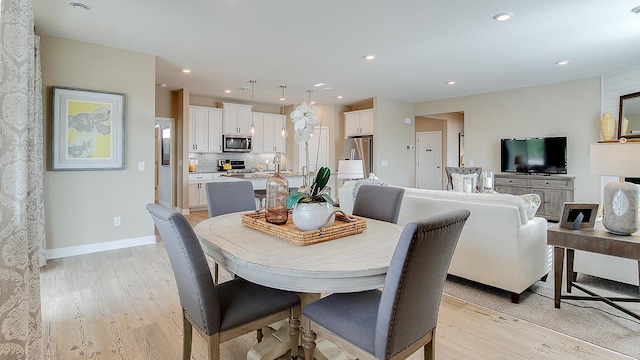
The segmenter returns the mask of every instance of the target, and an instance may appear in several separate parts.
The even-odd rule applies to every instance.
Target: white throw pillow
[[[467,174],[451,173],[453,191],[462,192],[464,191],[463,186],[464,178],[471,178],[472,180],[472,192],[476,192],[478,175],[477,173]]]
[[[536,194],[525,194],[521,196],[524,201],[525,207],[528,219],[532,219],[535,215],[541,203],[540,195]]]

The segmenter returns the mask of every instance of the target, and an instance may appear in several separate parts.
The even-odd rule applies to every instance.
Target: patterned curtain
[[[0,0],[0,246],[0,359],[43,359],[42,328],[40,300],[40,266],[44,264],[43,252],[45,247],[43,184],[44,167],[42,95],[42,84],[39,53],[39,39],[35,34],[31,0]]]

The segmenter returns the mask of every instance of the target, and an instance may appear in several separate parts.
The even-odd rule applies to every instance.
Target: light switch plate
[[[144,171],[145,169],[145,163],[144,161],[140,161],[139,163],[138,161],[138,170],[140,171]]]

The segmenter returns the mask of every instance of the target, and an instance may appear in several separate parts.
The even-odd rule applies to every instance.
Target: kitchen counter
[[[253,173],[242,173],[222,174],[221,177],[246,178],[244,179],[261,178],[267,178],[276,173],[274,172],[255,172]],[[280,172],[280,175],[284,177],[288,177],[303,176],[295,172]]]

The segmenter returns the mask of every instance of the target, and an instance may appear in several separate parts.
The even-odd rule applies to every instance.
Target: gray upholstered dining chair
[[[352,213],[355,215],[378,220],[385,221],[393,223],[397,223],[404,193],[404,188],[389,186],[364,185],[359,188],[354,204]]]
[[[477,174],[476,187],[475,191],[481,191],[482,187],[482,167],[445,167],[445,171],[447,176],[448,183],[447,184],[447,190],[453,190],[453,180],[451,174],[455,173],[465,175],[476,173]]]
[[[239,277],[218,285],[214,284],[205,255],[195,233],[183,215],[173,210],[157,204],[148,204],[147,209],[151,215],[165,245],[176,281],[183,314],[183,360],[191,359],[192,331],[194,327],[205,339],[208,345],[209,359],[220,359],[220,343],[261,328],[283,319],[290,318],[290,337],[292,356],[298,356],[299,317],[301,309],[300,298],[295,293],[266,287],[249,282]]]
[[[423,347],[424,359],[433,359],[435,355],[435,338],[437,319],[442,292],[448,269],[458,239],[466,221],[470,214],[469,210],[456,210],[450,212],[439,214],[420,221],[407,224],[400,237],[385,278],[383,290],[373,290],[354,293],[336,293],[304,306],[303,316],[309,319],[312,325],[311,330],[319,327],[323,336],[334,342],[346,351],[360,359],[372,358],[381,359],[404,359]],[[314,348],[314,344],[307,341],[302,345],[305,349],[305,358],[309,358]]]
[[[210,182],[205,184],[205,190],[207,198],[208,213],[210,217],[221,215],[234,212],[256,210],[256,201],[252,181],[220,181],[218,182]],[[218,284],[219,272],[219,267],[217,263],[214,263],[214,283]]]
[[[256,203],[253,185],[251,181],[218,181],[216,182],[210,182],[205,184],[205,190],[207,198],[208,213],[210,217],[221,215],[234,212],[256,210]]]

